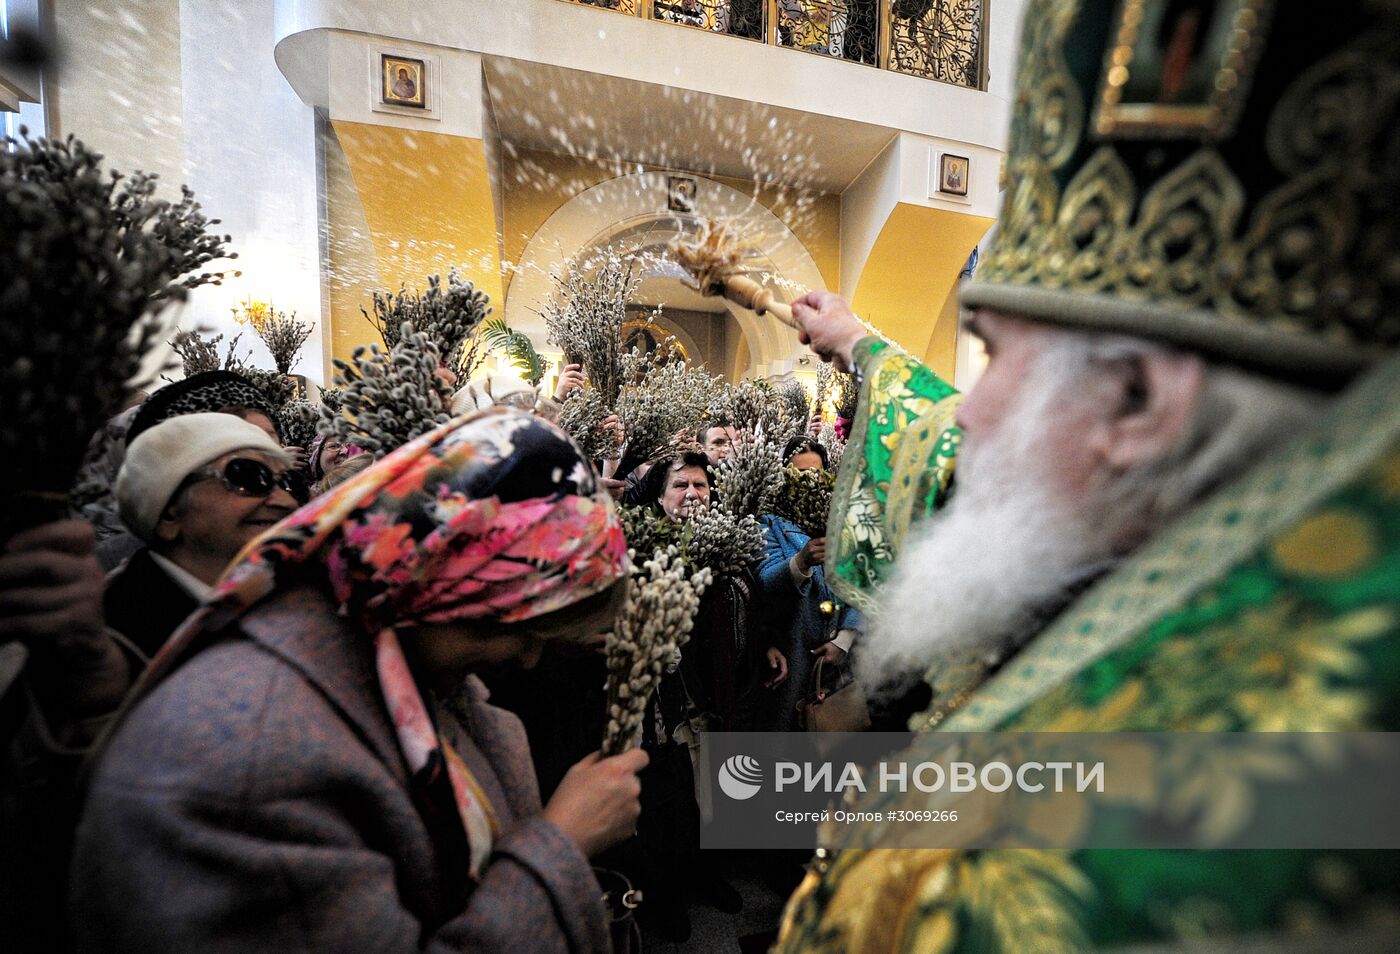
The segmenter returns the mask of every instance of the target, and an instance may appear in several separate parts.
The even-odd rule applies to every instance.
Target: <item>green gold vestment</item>
[[[918,361],[877,338],[869,337],[856,344],[853,356],[860,382],[860,398],[844,461],[835,485],[827,536],[834,544],[825,569],[833,590],[843,601],[864,611],[872,610],[871,589],[883,580],[892,565],[910,523],[941,505],[952,478],[960,433],[953,420],[962,395]]]
[[[1390,359],[1349,389],[1310,430],[1177,521],[1067,609],[937,728],[955,731],[1400,731],[1400,359]],[[1289,937],[1333,938],[1336,951],[1361,949],[1347,932],[1396,923],[1400,905],[1400,862],[1382,852],[1224,851],[1097,851],[866,849],[898,838],[895,826],[849,825],[790,901],[777,951],[858,954],[881,952],[1069,952],[1128,944],[1249,935],[1274,937],[1272,950],[1289,951]],[[870,408],[893,423],[927,415],[925,398],[907,415]],[[891,797],[888,807],[918,808],[919,792]],[[892,459],[900,454],[897,435],[879,446]],[[917,740],[907,758],[920,758]]]

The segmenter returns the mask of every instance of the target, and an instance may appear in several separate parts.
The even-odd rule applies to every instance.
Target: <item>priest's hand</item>
[[[825,361],[833,362],[837,370],[849,373],[853,367],[853,347],[869,333],[851,310],[847,302],[839,296],[829,292],[810,292],[792,303],[793,314],[800,327],[799,339]]]

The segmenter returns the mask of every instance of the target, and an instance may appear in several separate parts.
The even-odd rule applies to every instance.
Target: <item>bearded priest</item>
[[[961,300],[990,357],[986,373],[965,399],[913,359],[867,334],[840,298],[817,292],[793,304],[805,343],[860,378],[860,407],[830,515],[827,578],[843,600],[874,614],[859,666],[868,685],[910,666],[927,671],[934,693],[908,761],[947,731],[1120,732],[1400,731],[1400,6],[1392,2],[1283,3],[1032,0],[1026,11],[1001,222]],[[1222,952],[1252,937],[1275,951],[1393,950],[1400,862],[1360,852],[893,850],[903,827],[874,821],[831,832],[787,909],[777,952],[1073,951],[1142,943],[1153,952],[1212,938]]]

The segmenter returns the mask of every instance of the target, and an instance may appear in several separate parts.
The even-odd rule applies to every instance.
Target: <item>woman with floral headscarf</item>
[[[579,762],[542,809],[523,732],[516,718],[488,704],[475,671],[495,665],[532,665],[546,639],[610,628],[627,570],[621,524],[578,449],[552,426],[528,414],[495,409],[455,421],[411,443],[300,510],[255,542],[149,667],[92,774],[72,868],[71,921],[80,950],[605,951],[609,944],[600,890],[586,858],[632,833],[638,812],[636,773],[647,761],[641,752]]]

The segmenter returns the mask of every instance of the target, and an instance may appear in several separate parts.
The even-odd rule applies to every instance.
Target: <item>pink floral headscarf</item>
[[[374,637],[379,680],[410,772],[445,765],[471,849],[471,873],[476,877],[498,832],[494,814],[466,765],[434,726],[408,667],[396,630],[413,625],[461,620],[522,621],[566,607],[609,588],[626,576],[628,564],[622,528],[611,501],[577,447],[555,427],[532,415],[497,407],[459,418],[416,440],[301,509],[250,543],[212,592],[204,606],[175,633],[142,677],[136,695],[157,681],[183,657],[200,634],[220,630],[268,596],[287,570],[320,562],[336,603]]]

